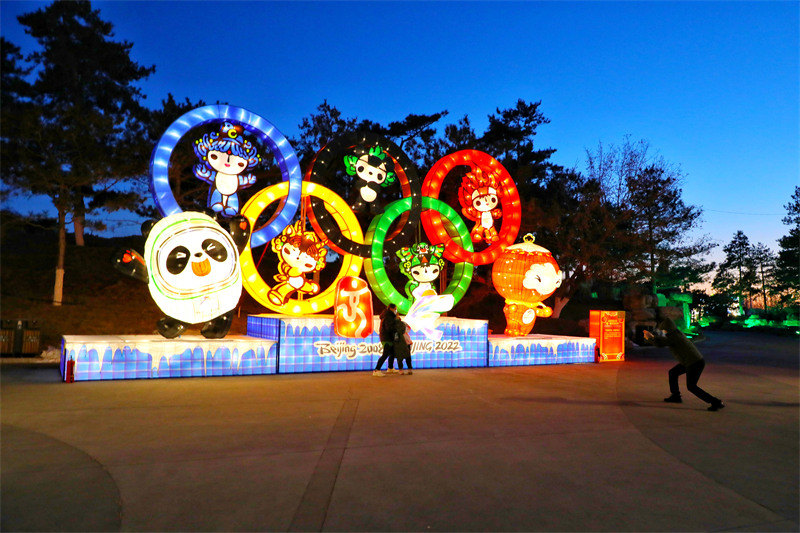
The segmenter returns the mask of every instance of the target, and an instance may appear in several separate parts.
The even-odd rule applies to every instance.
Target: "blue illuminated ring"
[[[292,220],[298,209],[302,190],[302,175],[296,153],[287,139],[270,122],[256,114],[239,107],[224,105],[208,105],[188,112],[172,123],[159,141],[153,152],[150,163],[150,188],[158,210],[165,217],[182,211],[175,198],[169,183],[169,165],[172,152],[182,137],[193,128],[213,121],[230,120],[237,122],[247,131],[256,135],[270,148],[280,169],[284,181],[289,181],[289,190],[282,209],[268,224],[251,235],[251,246],[255,247],[265,244],[281,233]]]

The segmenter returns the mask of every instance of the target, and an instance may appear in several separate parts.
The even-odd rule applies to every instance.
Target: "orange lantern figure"
[[[365,280],[351,276],[346,276],[341,278],[337,284],[334,308],[334,330],[337,336],[355,338],[365,338],[373,332],[373,318],[372,295]]]
[[[562,284],[562,274],[550,251],[535,244],[533,236],[529,234],[524,237],[524,242],[506,248],[492,266],[492,280],[496,289],[505,299],[504,314],[508,323],[504,332],[505,336],[525,336],[532,330],[536,317],[548,317],[552,315],[552,309],[541,303],[548,297]]]
[[[494,226],[496,220],[502,218],[502,209],[498,208],[503,190],[499,185],[502,176],[501,172],[484,174],[481,168],[477,167],[464,176],[458,194],[464,216],[476,223],[471,232],[471,238],[473,242],[479,242],[484,239],[490,245],[500,240],[497,231]]]
[[[306,274],[322,271],[326,263],[327,252],[325,245],[313,231],[303,231],[304,221],[299,220],[292,225],[287,226],[279,236],[272,240],[271,248],[278,256],[278,269],[279,273],[273,276],[278,283],[267,294],[270,301],[275,305],[285,305],[294,293],[316,295],[320,289],[319,284],[305,278]]]

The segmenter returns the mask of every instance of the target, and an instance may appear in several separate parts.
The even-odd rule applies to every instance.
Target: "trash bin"
[[[12,354],[13,352],[14,329],[10,327],[6,328],[4,323],[3,326],[0,330],[0,354],[6,355],[7,354]]]
[[[22,346],[20,354],[33,354],[38,355],[40,351],[41,330],[37,328],[35,323],[33,323],[34,328],[24,329],[22,335]]]
[[[38,325],[37,321],[17,320],[3,320],[0,332],[0,353],[13,355],[36,354],[40,353],[41,335],[41,331]]]

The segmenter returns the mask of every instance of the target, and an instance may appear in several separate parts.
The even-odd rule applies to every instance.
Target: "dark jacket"
[[[410,345],[406,343],[404,336],[407,326],[403,321],[397,319],[396,334],[396,339],[394,345],[396,357],[400,359],[405,359],[410,357]]]
[[[657,346],[667,346],[675,358],[686,367],[703,360],[703,357],[696,347],[677,327],[671,319],[665,318],[657,327],[665,331],[665,335],[656,335],[652,342]]]
[[[380,315],[381,322],[380,323],[379,334],[380,342],[390,344],[394,342],[397,325],[399,321],[397,314],[393,312],[387,307]]]

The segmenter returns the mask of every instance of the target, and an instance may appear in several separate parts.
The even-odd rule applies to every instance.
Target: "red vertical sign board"
[[[596,338],[598,350],[598,362],[620,361],[624,361],[625,333],[625,311],[604,311],[592,310],[590,313],[590,337]]]

